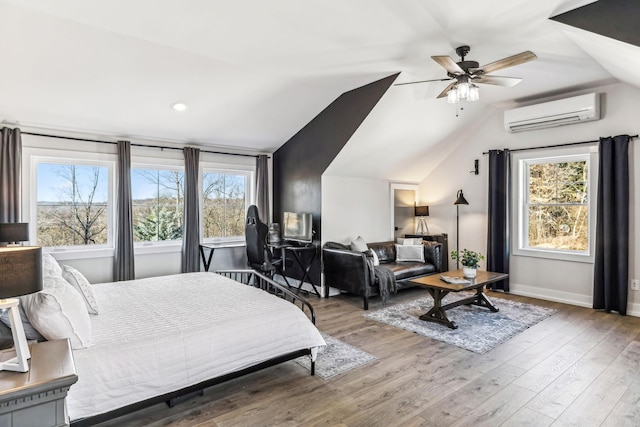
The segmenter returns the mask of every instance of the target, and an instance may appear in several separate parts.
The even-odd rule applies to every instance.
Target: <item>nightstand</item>
[[[68,426],[69,422],[65,404],[65,399],[70,386],[78,380],[69,341],[65,339],[34,344],[30,346],[31,358],[29,362],[29,372],[23,373],[4,371],[0,372],[0,427],[49,427]]]

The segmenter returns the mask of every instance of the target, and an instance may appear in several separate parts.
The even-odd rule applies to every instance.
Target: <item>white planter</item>
[[[463,266],[463,274],[464,278],[471,279],[476,277],[477,269],[475,268],[467,267]]]

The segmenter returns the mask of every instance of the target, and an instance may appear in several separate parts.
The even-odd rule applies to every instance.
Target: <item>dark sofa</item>
[[[368,298],[379,294],[379,284],[374,272],[373,259],[370,253],[353,251],[349,246],[335,242],[326,242],[322,249],[323,270],[325,283],[324,296],[328,297],[329,286],[354,294],[362,296],[364,301],[364,309],[368,311]],[[441,272],[442,258],[442,244],[437,242],[425,241],[423,243],[425,262],[396,262],[396,247],[394,241],[369,243],[368,247],[376,252],[381,265],[393,271],[399,289],[410,286],[407,280],[420,276],[435,274]]]

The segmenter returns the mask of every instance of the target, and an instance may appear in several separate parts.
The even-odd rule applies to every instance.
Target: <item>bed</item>
[[[129,281],[92,285],[101,313],[91,316],[91,346],[73,351],[79,380],[70,390],[67,399],[68,413],[73,426],[91,425],[149,405],[164,401],[306,354],[315,362],[318,349],[326,344],[314,325],[315,315],[309,303],[266,277],[252,271],[225,271],[216,273],[190,273]]]

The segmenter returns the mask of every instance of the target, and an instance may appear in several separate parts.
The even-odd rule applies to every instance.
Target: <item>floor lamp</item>
[[[463,191],[459,190],[457,193],[457,198],[454,204],[456,207],[456,251],[459,255],[459,205],[469,205],[468,201],[464,198]],[[456,269],[459,269],[459,256],[456,259]]]

